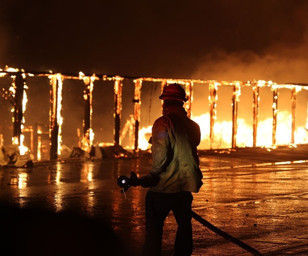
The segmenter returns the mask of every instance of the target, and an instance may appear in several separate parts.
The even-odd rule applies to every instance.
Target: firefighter
[[[150,141],[152,144],[152,168],[149,175],[138,178],[133,172],[130,179],[130,185],[137,186],[150,187],[145,199],[146,215],[146,221],[145,242],[143,250],[143,255],[149,256],[153,255],[157,256],[161,254],[163,228],[164,222],[170,211],[174,214],[178,226],[174,248],[174,256],[191,255],[193,248],[191,218],[192,192],[198,192],[202,184],[202,174],[199,168],[199,159],[197,153],[197,147],[200,142],[200,126],[188,117],[183,105],[187,98],[184,89],[178,84],[170,84],[165,86],[159,99],[163,100],[163,115],[154,122],[152,129],[152,136]]]

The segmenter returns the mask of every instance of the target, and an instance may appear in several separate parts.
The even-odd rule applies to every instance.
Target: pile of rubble
[[[70,158],[77,158],[86,160],[90,159],[93,160],[97,159],[118,158],[133,158],[137,156],[140,156],[140,154],[150,154],[146,151],[139,151],[137,155],[134,151],[132,151],[128,150],[123,148],[124,147],[117,145],[113,145],[115,146],[106,146],[102,147],[98,146],[92,146],[90,152],[87,152],[78,147],[74,147],[72,151],[71,150]]]
[[[6,146],[2,146],[0,149],[0,166],[9,167],[24,167],[28,168],[33,166],[32,156],[28,153],[21,155],[19,150],[18,145],[8,145]]]

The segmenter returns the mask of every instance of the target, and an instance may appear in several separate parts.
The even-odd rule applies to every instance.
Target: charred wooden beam
[[[292,123],[291,128],[292,126],[291,131],[291,144],[295,144],[295,132],[296,124],[295,126],[296,116],[296,98],[297,92],[296,87],[293,87],[291,92],[291,96],[292,112]]]
[[[161,83],[161,95],[163,92],[164,87],[168,85],[168,84],[167,80],[163,80]],[[163,101],[161,101],[161,111],[163,114]]]
[[[232,106],[232,143],[232,148],[236,148],[236,143],[238,124],[237,125],[238,112],[238,107],[239,97],[241,92],[241,88],[239,84],[237,82],[233,87]]]
[[[211,82],[209,85],[209,91],[210,97],[209,95],[210,120],[210,149],[212,149],[214,141],[214,128],[216,117],[216,109],[217,97],[218,83],[214,82]]]
[[[122,102],[122,86],[123,86],[122,82],[122,78],[118,78],[120,77],[116,78],[115,77],[114,86],[114,145],[120,145],[120,124],[121,120]]]
[[[192,93],[193,95],[193,82],[188,82],[185,87],[186,95],[188,99],[188,100],[185,104],[185,108],[187,112],[187,115],[190,119],[191,115],[191,110],[193,97]]]
[[[259,88],[258,84],[254,84],[252,88],[253,90],[253,147],[256,147],[257,143],[257,131],[258,127],[259,113],[259,103],[260,99],[259,94]]]
[[[90,150],[93,142],[92,120],[93,108],[93,97],[94,81],[96,78],[95,74],[91,77],[82,77],[83,81],[84,81],[85,87],[83,94],[83,96],[85,103],[84,113],[83,128],[82,148],[85,150]]]
[[[134,119],[135,123],[134,128],[134,151],[137,152],[139,147],[138,140],[139,142],[139,127],[140,123],[141,107],[141,96],[142,80],[138,79],[140,80],[134,80],[135,87],[134,90],[134,97],[133,101],[134,105]]]
[[[13,131],[13,139],[15,144],[20,145],[21,143],[21,139],[23,120],[23,106],[24,88],[25,80],[21,72],[18,73],[17,72],[14,78],[13,76],[13,82],[12,87],[13,85],[13,90],[15,90],[14,97],[14,102]]]
[[[62,92],[62,78],[61,74],[55,74],[57,75],[53,75],[49,76],[50,80],[50,120],[49,132],[50,142],[50,160],[54,160],[58,158],[58,156],[61,152],[61,135],[62,119],[61,114]]]
[[[91,97],[90,88],[89,84],[86,84],[86,87],[84,91],[84,101],[85,99],[84,106],[85,106],[84,111],[83,131],[83,136],[87,138],[87,140],[89,139],[87,133],[91,127]]]
[[[275,86],[272,87],[273,93],[273,101],[272,110],[273,116],[272,133],[272,144],[275,148],[276,144],[276,140],[277,124],[278,104],[278,88]]]

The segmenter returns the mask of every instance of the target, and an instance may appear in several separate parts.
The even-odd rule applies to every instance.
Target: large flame
[[[93,106],[93,97],[94,81],[98,79],[94,73],[91,77],[85,75],[83,72],[79,72],[79,79],[84,81],[86,88],[85,88],[83,97],[86,102],[89,102],[89,126],[86,131],[83,135],[81,143],[82,145],[82,149],[88,152],[90,151],[91,147],[93,144],[95,134],[92,128],[92,124]],[[85,126],[85,119],[83,125]]]
[[[28,99],[26,91],[28,88],[26,84],[24,85],[23,96],[22,106],[23,118],[21,128],[22,132],[23,131],[25,122],[25,116],[24,114],[26,110],[27,102],[28,104]],[[26,154],[29,150],[24,144],[24,136],[25,135],[21,134],[20,139],[20,143],[19,148],[21,156],[22,155]],[[25,79],[25,74],[23,74],[23,78]]]
[[[257,146],[262,147],[274,147],[278,145],[290,145],[294,146],[301,143],[308,143],[308,138],[307,134],[308,126],[308,118],[305,126],[295,127],[296,93],[304,89],[308,89],[303,86],[283,84],[279,85],[271,81],[257,81],[244,83],[239,81],[230,82],[209,80],[205,81],[197,80],[172,80],[156,78],[142,78],[135,80],[134,113],[126,123],[119,138],[119,143],[128,134],[132,145],[135,143],[131,140],[133,136],[137,137],[134,129],[139,130],[138,137],[138,147],[143,150],[149,149],[149,139],[151,135],[151,126],[145,127],[139,129],[141,97],[141,85],[143,81],[160,82],[162,89],[166,84],[176,82],[181,84],[185,87],[189,100],[184,106],[188,113],[188,116],[198,123],[201,129],[201,138],[200,149],[216,148],[247,147]],[[71,77],[67,77],[60,74],[49,75],[53,89],[53,97],[57,99],[57,104],[53,105],[52,118],[57,119],[58,131],[58,155],[61,155],[62,135],[62,130],[63,118],[61,114],[62,106],[62,87],[64,78],[71,79]],[[221,85],[233,86],[232,109],[232,121],[217,121],[217,92]],[[192,87],[197,83],[202,83],[209,87],[209,112],[195,117],[191,112],[191,107],[193,99],[193,92]],[[238,117],[238,108],[237,104],[240,100],[242,86],[251,86],[253,93],[253,125],[247,123],[247,121]],[[259,89],[263,87],[270,87],[273,93],[273,99],[272,110],[273,116],[264,120],[259,120],[259,100],[260,102]],[[115,102],[115,118],[120,119],[122,108],[122,77],[103,77],[103,80],[111,80],[115,82],[114,86]],[[287,88],[291,90],[292,109],[290,112],[284,111],[278,111],[278,89]],[[83,145],[87,150],[93,142],[94,133],[91,127],[92,115],[92,99],[90,99],[90,126],[83,139]],[[86,101],[92,95],[94,81],[98,79],[95,75],[89,77],[80,72],[78,79],[83,79],[88,88],[90,93],[84,95]],[[20,138],[13,138],[13,143],[19,143],[20,153],[23,154],[29,150],[23,145],[24,137],[21,133]],[[26,111],[27,97],[26,90],[28,87],[24,85],[22,109],[23,113]],[[0,68],[0,77],[7,75],[7,72],[20,72],[20,70],[6,67],[4,73]],[[16,89],[13,83],[6,95],[16,95]],[[21,124],[21,130],[24,130],[24,114]],[[39,141],[37,146],[41,147],[41,142]],[[37,156],[39,160],[41,156],[39,152]],[[25,79],[25,73],[21,74]],[[128,147],[134,149],[134,145]],[[307,117],[308,115],[308,105],[307,107]]]
[[[274,116],[266,119],[257,121],[256,138],[256,142],[255,146],[262,147],[275,147],[278,145],[287,145],[294,146],[298,144],[308,143],[308,118],[305,126],[300,126],[295,129],[295,106],[296,94],[303,89],[307,89],[302,86],[294,85],[278,85],[270,81],[265,81],[261,80],[253,83],[248,82],[246,85],[250,86],[255,85],[251,88],[256,92],[256,88],[269,87],[273,90],[273,101],[272,110]],[[234,110],[233,121],[217,121],[217,94],[218,86],[226,84],[224,82],[210,81],[209,84],[210,93],[209,98],[210,112],[197,116],[191,116],[192,119],[199,124],[201,131],[201,142],[198,149],[221,148],[228,148],[232,147],[232,136],[235,136],[236,147],[253,147],[254,133],[253,126],[248,124],[246,120],[237,117],[237,110]],[[292,90],[292,111],[278,111],[277,105],[278,95],[277,88],[286,88]],[[148,139],[145,135],[151,133],[151,126],[140,129],[139,134],[139,147],[146,150],[149,146]],[[241,91],[241,83],[236,81],[229,85],[234,85],[232,106],[240,101]],[[254,104],[259,104],[259,94],[256,94],[256,99]],[[254,105],[257,111],[256,116],[258,116],[258,106]],[[237,129],[234,135],[234,122]],[[308,115],[308,104],[307,106],[307,117]]]
[[[62,137],[62,127],[63,123],[62,110],[62,93],[63,83],[63,79],[61,75],[62,74],[57,74],[58,86],[58,92],[57,90],[58,96],[57,94],[58,99],[57,104],[58,102],[57,110],[57,114],[56,112],[59,127],[58,134],[58,155],[61,155]]]
[[[24,144],[24,136],[22,133],[25,127],[24,128],[25,120],[25,113],[28,100],[26,89],[27,90],[28,88],[24,81],[23,89],[22,104],[22,116],[21,129],[21,133],[19,138],[15,136],[16,137],[12,137],[12,144],[17,145],[18,145],[20,155],[24,155],[30,150]],[[14,75],[12,75],[13,80],[12,84],[9,89],[9,91],[12,95],[14,98],[16,95],[16,87],[15,80],[16,76]],[[19,70],[20,69],[8,68],[7,67],[6,71],[14,72],[18,72]],[[26,77],[25,73],[22,73],[22,76],[24,80]],[[11,112],[14,112],[14,105],[13,108],[12,107]]]
[[[62,75],[58,73],[59,74],[51,75],[49,76],[50,82],[51,87],[52,85],[51,91],[54,103],[53,101],[52,103],[52,107],[50,110],[50,116],[52,125],[54,125],[58,126],[57,139],[57,154],[61,156],[62,142],[62,127],[63,123],[62,110],[62,97],[63,81],[63,77]],[[51,128],[54,129],[54,127]],[[55,122],[56,119],[56,124]]]
[[[139,148],[143,150],[144,150],[148,149],[150,145],[149,144],[149,139],[151,135],[152,131],[152,126],[147,126],[149,127],[145,127],[139,130],[139,142],[138,140]]]
[[[231,148],[232,125],[232,121],[224,121],[220,122],[216,120],[214,127],[214,141],[213,148]],[[291,121],[292,119],[291,114],[286,111],[278,112],[277,139],[277,145],[291,145]],[[272,147],[272,118],[268,118],[259,122],[258,127],[257,146],[262,147]],[[244,119],[240,118],[238,120],[238,126],[237,147],[253,147],[253,135],[252,137],[253,129]],[[210,125],[210,114],[206,113],[199,116],[192,116],[192,120],[199,124],[201,131],[201,142],[198,149],[208,149],[210,145],[209,139],[210,133],[209,127]],[[151,133],[151,126],[143,127],[139,132],[139,148],[145,150],[150,146],[148,141]],[[308,143],[308,134],[305,126],[300,126],[295,131],[295,144]]]
[[[278,112],[277,139],[277,145],[287,145],[291,144],[291,121],[292,119],[291,114],[286,111]],[[231,144],[232,126],[232,121],[226,121],[220,122],[216,121],[214,127],[215,138],[214,143],[214,148],[229,148]],[[260,121],[258,125],[257,146],[264,147],[272,147],[272,118],[267,118],[267,119]],[[253,145],[252,127],[243,119],[239,117],[238,122],[238,127],[237,146],[240,147],[252,147]],[[204,149],[209,147],[209,133],[210,117],[209,113],[207,113],[199,116],[193,117],[191,118],[198,123],[200,127],[201,131],[201,142],[199,148]],[[308,135],[305,127],[298,127],[295,131],[295,144],[306,143],[308,142]]]

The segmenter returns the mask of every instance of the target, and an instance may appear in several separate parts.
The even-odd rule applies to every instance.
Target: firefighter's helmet
[[[159,98],[163,100],[176,100],[186,102],[187,100],[186,94],[185,91],[182,86],[176,83],[172,84],[170,84],[165,86],[163,89],[163,91]]]

